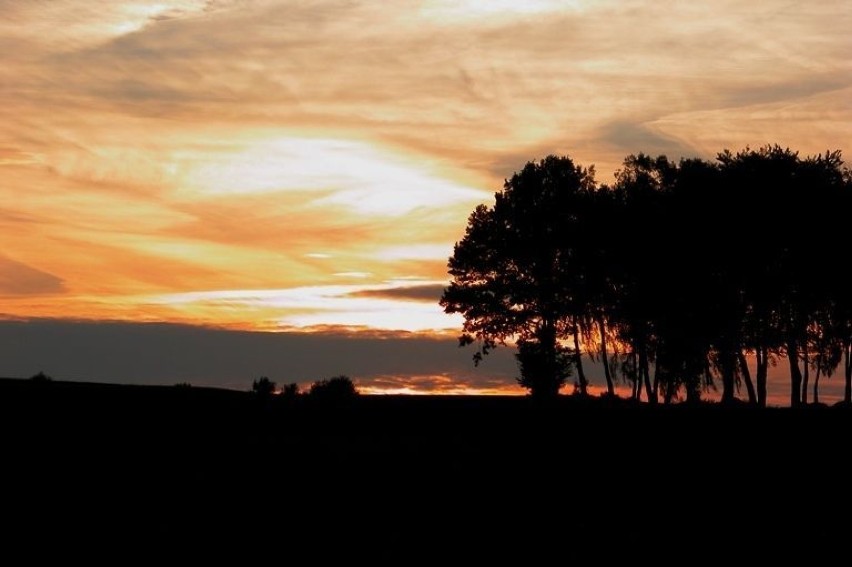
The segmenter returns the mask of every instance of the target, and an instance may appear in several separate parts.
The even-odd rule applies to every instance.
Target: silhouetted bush
[[[54,381],[50,376],[45,374],[45,373],[41,371],[36,374],[30,377],[30,381],[38,383],[46,383]]]
[[[252,385],[252,390],[259,398],[268,398],[275,392],[276,386],[275,382],[264,376],[254,381]]]
[[[354,398],[359,394],[353,382],[348,376],[341,375],[328,379],[320,380],[313,383],[310,388],[309,394],[312,398],[328,400],[348,400]]]
[[[290,383],[283,386],[281,390],[281,394],[282,398],[287,399],[291,399],[297,397],[300,393],[299,387],[298,383]]]

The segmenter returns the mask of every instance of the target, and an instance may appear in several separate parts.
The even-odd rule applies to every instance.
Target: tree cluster
[[[506,181],[491,207],[479,205],[470,216],[464,237],[457,243],[448,265],[451,281],[440,301],[445,311],[465,316],[461,345],[477,343],[476,362],[498,345],[516,343],[521,382],[535,396],[552,397],[576,373],[575,387],[581,393],[588,391],[583,354],[602,362],[609,395],[620,378],[632,386],[632,396],[650,401],[698,400],[705,389],[721,382],[723,402],[735,400],[737,388],[744,387],[750,403],[766,405],[768,366],[785,357],[790,370],[790,404],[807,403],[810,377],[816,402],[819,379],[843,366],[846,403],[852,403],[852,295],[846,282],[850,241],[847,216],[852,207],[852,174],[844,166],[839,151],[805,157],[776,145],[733,152],[725,150],[712,162],[699,159],[672,160],[640,154],[627,157],[612,184],[596,184],[593,168],[581,167],[568,157],[551,156],[529,164]]]
[[[259,400],[267,400],[276,395],[283,399],[291,400],[304,394],[314,399],[332,401],[350,400],[359,395],[359,391],[350,377],[342,374],[331,378],[314,381],[306,392],[301,392],[298,383],[289,383],[278,389],[276,382],[265,376],[253,381],[251,390]]]

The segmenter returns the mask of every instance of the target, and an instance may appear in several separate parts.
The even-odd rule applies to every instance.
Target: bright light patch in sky
[[[227,195],[294,191],[318,193],[311,203],[317,207],[341,207],[358,214],[401,215],[419,207],[440,208],[459,202],[471,202],[488,197],[486,192],[457,184],[431,171],[421,163],[379,149],[368,143],[342,139],[280,138],[256,142],[246,149],[196,165],[189,164],[189,169],[179,182],[180,186],[200,195]]]
[[[460,317],[445,315],[435,301],[404,300],[358,295],[364,292],[378,292],[418,286],[443,285],[441,281],[420,281],[414,282],[403,280],[378,285],[344,285],[307,287],[271,290],[229,290],[182,293],[139,299],[153,305],[164,305],[184,313],[196,313],[203,320],[225,310],[236,310],[251,313],[265,330],[289,330],[301,328],[309,329],[314,327],[381,328],[399,331],[416,332],[453,331],[461,325]]]
[[[584,3],[580,0],[527,0],[523,1],[509,0],[427,0],[421,8],[422,13],[429,17],[449,22],[472,19],[486,20],[491,19],[508,19],[528,15],[541,15],[549,12],[570,11],[579,9]]]
[[[376,259],[388,262],[417,259],[422,260],[433,260],[446,261],[452,253],[452,244],[432,244],[424,243],[422,244],[401,245],[384,248],[377,251],[375,255]]]

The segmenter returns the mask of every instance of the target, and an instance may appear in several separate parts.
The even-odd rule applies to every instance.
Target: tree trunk
[[[659,370],[660,365],[659,362],[659,348],[656,349],[655,356],[655,368],[653,386],[653,397],[656,402],[658,400],[659,392],[660,381]]]
[[[731,403],[735,400],[735,395],[734,391],[735,387],[735,359],[731,352],[724,352],[722,355],[722,383],[723,389],[721,401],[723,403]]]
[[[541,336],[542,345],[545,358],[544,374],[541,378],[543,383],[545,394],[547,398],[554,398],[558,396],[559,390],[562,383],[558,374],[557,361],[557,336],[554,324],[550,320],[545,320],[543,332]]]
[[[852,339],[845,344],[845,363],[844,367],[845,373],[844,402],[847,404],[852,404]]]
[[[629,363],[631,367],[631,372],[628,377],[631,382],[631,399],[636,400],[639,394],[638,386],[641,382],[636,378],[638,377],[637,370],[637,366],[635,362],[635,353],[631,353],[627,355],[627,361],[625,361],[625,364]]]
[[[802,379],[801,402],[805,406],[808,402],[808,396],[809,374],[809,365],[808,356],[807,345],[803,345],[802,357],[804,361],[804,370]]]
[[[743,380],[746,386],[748,398],[748,402],[753,405],[757,403],[757,399],[754,386],[752,382],[751,375],[746,358],[742,350],[738,350],[737,356]]]
[[[656,389],[652,389],[650,378],[648,358],[646,348],[643,344],[639,351],[639,366],[640,378],[644,380],[646,393],[647,391],[648,402],[655,405],[658,401],[656,393]]]
[[[821,369],[818,365],[816,372],[813,387],[813,401],[814,405],[819,404],[819,382],[821,374]]]
[[[577,369],[580,394],[585,396],[587,393],[588,381],[585,375],[582,360],[582,356],[579,339],[579,325],[575,323],[573,330],[574,354],[574,362]]]
[[[521,376],[519,381],[522,386],[529,388],[533,398],[543,400],[556,398],[564,379],[563,369],[558,362],[558,347],[555,328],[549,320],[544,319],[535,333],[535,340],[518,343],[518,352],[514,355],[520,364]]]
[[[791,407],[795,407],[801,404],[801,394],[802,374],[798,364],[798,347],[795,339],[788,339],[787,344],[787,356],[790,369],[790,378],[791,382],[790,399]]]
[[[608,395],[613,396],[615,395],[614,389],[614,385],[610,370],[607,350],[606,329],[604,319],[602,315],[598,315],[598,324],[600,332],[601,342],[601,355],[604,366],[604,371],[607,387],[607,391]]]
[[[697,379],[691,379],[685,384],[686,396],[686,401],[693,404],[701,401],[700,393],[700,387]]]
[[[664,398],[664,405],[670,405],[677,392],[677,386],[671,381],[667,381],[664,385],[664,391],[665,389]]]
[[[766,348],[762,346],[758,346],[756,350],[756,378],[757,402],[760,407],[766,407],[767,403],[767,381],[769,356]]]
[[[633,367],[634,380],[635,388],[634,386],[635,394],[634,399],[639,400],[641,399],[643,388],[643,379],[638,361],[638,354],[634,351],[631,356]]]

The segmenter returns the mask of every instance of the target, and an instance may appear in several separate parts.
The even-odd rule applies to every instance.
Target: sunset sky
[[[848,2],[584,0],[398,1],[394,2],[234,0],[127,2],[89,0],[0,0],[0,338],[0,376],[26,376],[43,369],[61,378],[245,386],[260,372],[280,382],[309,381],[335,373],[351,374],[368,391],[498,391],[514,388],[515,364],[506,352],[474,370],[469,352],[454,349],[461,320],[443,314],[436,302],[447,280],[446,262],[472,208],[490,201],[505,179],[527,162],[552,153],[567,154],[583,165],[595,165],[598,181],[609,182],[623,157],[636,152],[711,158],[720,150],[775,143],[807,153],[852,149],[852,17]],[[279,341],[239,367],[180,352],[182,333],[211,333],[225,352],[247,341]],[[104,362],[94,337],[102,331],[146,360],[146,372]],[[324,365],[292,364],[294,349],[324,358]],[[275,338],[245,331],[279,331]]]

